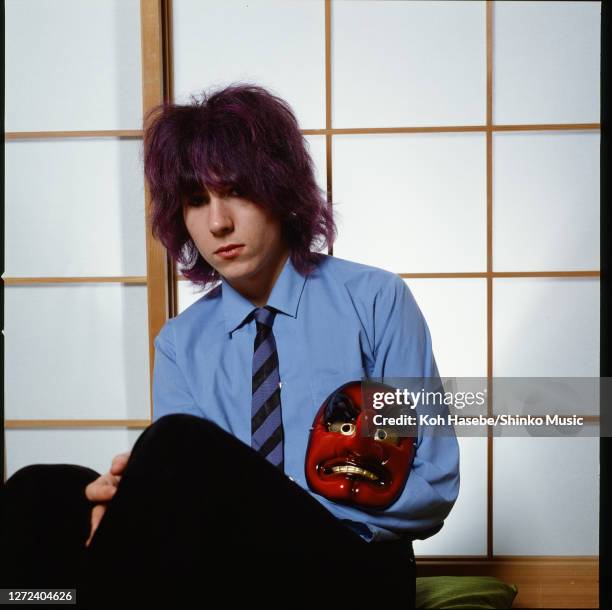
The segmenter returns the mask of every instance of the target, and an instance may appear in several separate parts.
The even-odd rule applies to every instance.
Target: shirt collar
[[[294,268],[289,255],[284,266],[274,285],[266,304],[296,319],[299,302],[307,276],[302,275]],[[225,320],[225,330],[230,334],[243,323],[245,319],[256,307],[253,303],[238,292],[222,277],[221,283],[222,287],[222,304]]]

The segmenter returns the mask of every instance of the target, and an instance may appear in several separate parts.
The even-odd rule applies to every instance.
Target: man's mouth
[[[244,247],[244,244],[230,244],[230,245],[222,247],[216,250],[214,253],[223,258],[231,258],[241,252]]]
[[[244,244],[235,243],[231,243],[224,246],[218,248],[215,252],[218,253],[223,251],[227,251],[243,245]]]

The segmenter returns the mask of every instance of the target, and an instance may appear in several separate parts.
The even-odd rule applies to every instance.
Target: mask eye
[[[392,432],[383,428],[377,428],[374,433],[373,437],[375,441],[386,442],[395,445],[399,444],[399,437]]]
[[[355,406],[350,398],[345,393],[338,393],[331,398],[326,409],[326,419],[328,423],[335,422],[354,422],[359,413],[359,409]]]
[[[355,423],[351,422],[333,421],[328,426],[328,430],[331,432],[336,432],[342,434],[346,436],[350,436],[354,435],[356,428]]]
[[[328,431],[339,433],[348,436],[353,436],[356,431],[356,420],[359,414],[359,410],[354,404],[350,397],[340,391],[332,396],[327,406],[325,419]]]

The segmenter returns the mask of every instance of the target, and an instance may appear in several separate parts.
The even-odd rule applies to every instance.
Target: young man
[[[153,423],[139,438],[131,452],[115,457],[111,471],[87,484],[85,495],[94,504],[85,560],[92,590],[100,575],[127,585],[131,579],[151,579],[169,593],[178,582],[191,591],[201,574],[203,585],[225,578],[269,591],[278,579],[291,583],[301,600],[361,600],[369,594],[414,608],[415,567],[411,539],[428,537],[439,530],[457,498],[459,483],[459,454],[455,435],[419,435],[409,476],[399,497],[383,511],[332,500],[310,489],[304,472],[310,433],[319,406],[341,385],[365,377],[438,377],[428,326],[404,281],[393,273],[316,252],[317,248],[333,243],[335,228],[332,214],[314,179],[313,165],[293,113],[285,102],[257,86],[236,84],[186,106],[164,105],[151,112],[145,132],[145,171],[152,198],[152,228],[189,280],[212,288],[194,304],[167,322],[155,340]],[[271,605],[280,598],[267,596]]]

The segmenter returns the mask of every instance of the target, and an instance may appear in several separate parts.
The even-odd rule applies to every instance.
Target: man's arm
[[[202,413],[197,406],[183,374],[176,363],[175,339],[173,325],[174,321],[170,317],[154,340],[155,352],[153,383],[153,422],[161,417],[173,413],[186,413],[202,417]]]
[[[420,427],[418,442],[413,464],[406,486],[397,501],[387,509],[367,520],[369,525],[379,526],[398,534],[409,533],[417,537],[432,535],[439,529],[456,501],[459,490],[459,446],[453,429],[449,435],[425,433]],[[433,353],[430,332],[420,309],[406,283],[395,274],[377,293],[374,311],[374,349],[375,363],[372,377],[416,377],[433,378],[424,381],[435,387],[440,378]],[[418,413],[447,415],[449,409],[445,406],[427,407]]]

